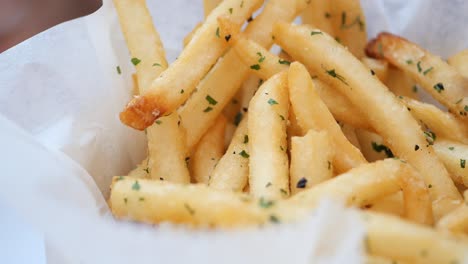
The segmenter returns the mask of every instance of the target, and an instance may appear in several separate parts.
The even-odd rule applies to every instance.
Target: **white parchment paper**
[[[105,203],[111,176],[125,174],[145,156],[145,136],[122,125],[118,119],[118,113],[129,99],[132,67],[111,1],[104,1],[103,7],[94,14],[56,26],[24,42],[0,55],[0,178],[3,185],[0,189],[0,202],[11,208],[33,229],[44,237],[47,263],[275,263],[310,263],[313,257],[313,263],[361,263],[363,227],[351,210],[329,202],[324,203],[310,219],[301,223],[263,230],[248,230],[240,232],[222,232],[190,231],[166,225],[156,228],[149,226],[114,221]],[[371,37],[380,31],[385,30],[400,34],[445,57],[468,47],[468,1],[460,0],[441,1],[433,0],[362,0],[368,22],[368,32]],[[182,39],[202,17],[202,1],[176,0],[169,1],[147,0],[156,26],[161,35],[170,61],[176,57],[182,46]],[[116,73],[117,64],[122,68],[122,76]]]

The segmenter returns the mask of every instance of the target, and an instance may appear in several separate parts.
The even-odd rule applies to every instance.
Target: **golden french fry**
[[[152,179],[161,180],[166,180],[177,183],[190,183],[190,177],[185,160],[188,154],[186,149],[185,140],[185,132],[181,127],[179,116],[175,113],[170,114],[172,115],[162,117],[156,120],[155,124],[147,128],[147,138],[153,140],[148,140],[148,152],[149,156],[148,163],[148,170]]]
[[[153,80],[158,77],[163,70],[167,68],[167,62],[165,58],[165,52],[158,33],[155,28],[150,14],[146,5],[145,0],[113,0],[119,19],[120,25],[126,41],[129,50],[132,57],[132,63],[136,66],[139,92],[140,95],[149,88]]]
[[[287,72],[282,72],[268,79],[259,89],[250,102],[249,110],[248,127],[250,158],[249,159],[249,168],[250,172],[249,177],[250,193],[257,197],[264,197],[270,199],[280,199],[289,195],[289,172],[286,135],[286,121],[288,116],[289,102],[287,85],[288,79]]]
[[[225,0],[212,11],[203,24],[197,31],[193,39],[183,51],[175,62],[170,65],[161,77],[156,78],[148,89],[141,95],[131,100],[120,115],[121,121],[125,124],[137,129],[142,130],[150,125],[159,117],[167,113],[171,113],[184,103],[195,89],[196,85],[209,70],[214,63],[224,52],[228,46],[229,37],[219,34],[218,16],[224,16],[229,17],[235,24],[239,26],[257,9],[262,5],[263,0]],[[233,12],[228,12],[231,7],[236,7]],[[197,64],[197,68],[192,66]]]
[[[200,23],[199,23],[193,28],[191,32],[190,32],[184,37],[183,42],[184,47],[186,47],[192,39],[194,35],[195,35],[197,31],[203,24],[201,21]]]
[[[439,158],[445,165],[445,166],[450,173],[453,180],[464,185],[468,187],[468,164],[465,163],[468,159],[468,145],[462,144],[455,142],[447,140],[441,139],[437,139],[434,144],[434,149],[436,153]]]
[[[361,62],[371,70],[371,73],[376,75],[379,79],[382,82],[386,82],[388,75],[388,62],[384,60],[379,60],[367,57],[363,57],[362,59],[361,57]]]
[[[317,132],[310,129],[304,137],[291,137],[291,154],[290,177],[291,182],[290,187],[292,195],[309,188],[333,177],[333,168],[331,163],[334,153],[331,140],[326,131]]]
[[[397,193],[384,197],[373,202],[371,207],[370,208],[371,211],[395,215],[398,216],[403,216],[404,214],[404,200],[403,193],[401,192],[397,192]]]
[[[408,76],[408,74],[401,70],[397,68],[390,65],[388,68],[388,74],[386,80],[384,83],[395,95],[408,97],[414,99],[419,99],[419,89],[415,82],[412,78]]]
[[[239,124],[234,134],[233,138],[229,147],[214,169],[210,177],[209,186],[217,189],[241,192],[246,187],[249,173],[249,152],[248,145],[249,139],[247,125],[247,114]]]
[[[383,137],[384,141],[390,143],[390,147],[395,155],[407,161],[419,171],[427,184],[432,184],[430,191],[436,220],[453,209],[461,202],[461,197],[443,164],[438,159],[427,142],[423,132],[404,105],[393,95],[388,90],[377,78],[371,74],[365,66],[341,45],[325,33],[313,28],[283,23],[277,23],[274,28],[275,41],[293,57],[307,66],[309,70],[317,73],[319,77],[325,80],[345,95],[364,115],[375,130]],[[305,48],[309,52],[302,52]]]
[[[437,229],[442,230],[447,230],[454,233],[463,233],[468,234],[468,201],[461,205],[456,209],[439,220],[437,224]]]
[[[369,162],[373,162],[378,160],[382,160],[382,159],[394,157],[392,151],[387,147],[383,141],[382,137],[372,132],[366,131],[368,130],[358,129],[356,133],[358,140],[360,144],[362,153]]]
[[[215,65],[213,68],[197,86],[197,92],[192,95],[181,110],[181,116],[184,121],[184,126],[187,132],[187,145],[189,149],[195,145],[204,133],[213,123],[222,110],[235,94],[244,81],[248,76],[249,70],[234,51],[230,50]],[[262,13],[259,14],[247,27],[244,34],[249,38],[254,40],[264,47],[271,47],[273,42],[271,32],[271,28],[276,21],[292,21],[296,15],[298,13],[305,8],[306,0],[297,0],[295,4],[288,0],[272,0],[267,2]],[[217,101],[217,105],[207,105],[205,98],[208,94]],[[207,107],[211,108],[207,111]]]
[[[222,1],[223,0],[203,0],[204,14],[205,18],[208,17],[212,10],[216,8]],[[233,8],[232,10],[234,10]]]
[[[448,64],[452,66],[458,70],[460,74],[464,76],[466,78],[468,78],[468,49],[465,49],[449,58],[448,60]]]
[[[306,9],[302,12],[301,16],[303,24],[308,24],[313,25],[327,33],[334,36],[334,29],[331,22],[331,17],[334,10],[331,1],[312,0]],[[334,15],[339,15],[338,13]]]
[[[360,0],[330,0],[331,12],[330,20],[332,25],[336,41],[342,44],[348,48],[350,52],[358,58],[364,57],[364,49],[367,41],[365,16],[360,4]]]
[[[359,141],[357,137],[356,130],[355,128],[347,124],[340,124],[341,129],[343,133],[350,143],[360,150],[361,148]]]
[[[189,165],[192,177],[196,183],[201,183],[208,184],[210,175],[223,155],[224,153],[224,140],[226,124],[226,118],[220,114],[215,123],[205,134],[197,145],[193,154],[190,159]]]
[[[386,257],[399,261],[407,261],[408,263],[429,264],[452,263],[461,263],[466,258],[468,250],[467,242],[457,241],[454,236],[437,232],[431,228],[404,221],[398,217],[381,214],[373,212],[363,212],[362,217],[367,229],[367,235],[364,242],[369,254]]]
[[[419,120],[433,132],[434,132],[436,136],[453,140],[468,144],[468,136],[467,129],[464,123],[450,114],[441,110],[435,106],[427,103],[420,102],[416,100],[405,98],[399,97],[406,106],[415,119]]]
[[[344,172],[367,162],[358,149],[350,143],[343,133],[341,129],[316,91],[310,75],[304,66],[297,62],[293,62],[290,67],[288,77],[291,104],[300,126],[305,131],[312,129],[327,131],[332,140],[332,144],[335,150],[335,154],[333,158],[333,164],[336,168],[338,172]]]
[[[468,109],[468,78],[463,77],[455,68],[449,65],[439,57],[432,54],[413,43],[407,40],[389,33],[380,33],[377,38],[369,42],[366,48],[366,52],[369,56],[386,60],[407,73],[430,94],[437,100],[444,105],[453,113],[466,120]]]
[[[402,161],[393,159],[385,159],[387,160],[362,165],[336,177],[316,185],[309,189],[299,193],[289,199],[294,204],[311,206],[317,203],[322,198],[326,197],[344,200],[347,204],[362,207],[371,204],[378,199],[397,192],[401,189],[403,192],[405,204],[404,206],[405,210],[404,216],[412,221],[423,224],[432,224],[432,207],[427,188],[420,176],[412,167]]]
[[[148,161],[148,157],[141,162],[141,163],[137,165],[138,166],[128,173],[128,177],[137,178],[149,178]]]

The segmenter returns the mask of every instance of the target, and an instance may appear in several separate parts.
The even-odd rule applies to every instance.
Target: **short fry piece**
[[[333,160],[334,165],[339,172],[344,172],[367,162],[358,149],[350,143],[335,120],[332,115],[315,90],[314,84],[308,72],[304,66],[297,62],[293,62],[290,67],[288,78],[291,104],[300,126],[306,131],[310,129],[322,130],[326,130],[332,140],[333,146],[335,150],[335,154]]]
[[[468,145],[462,144],[447,140],[439,139],[434,142],[434,149],[436,153],[439,158],[444,164],[447,169],[450,173],[453,180],[464,185],[468,187],[468,166],[467,162],[468,158]]]
[[[195,150],[193,154],[190,159],[190,169],[192,177],[196,183],[201,183],[208,184],[210,175],[223,155],[224,153],[224,140],[226,124],[226,119],[224,116],[220,115],[213,126],[208,130],[197,145]]]
[[[468,49],[465,49],[449,58],[448,60],[448,64],[452,66],[458,70],[460,74],[464,76],[466,78],[468,78]]]
[[[175,113],[170,114],[172,115],[162,117],[156,120],[155,124],[147,128],[147,137],[154,140],[148,140],[148,146],[149,160],[147,170],[149,170],[150,176],[152,179],[161,180],[166,180],[177,183],[190,183],[190,179],[189,172],[186,165],[185,159],[188,153],[187,152],[185,142],[185,133],[181,127],[179,116]]]
[[[294,194],[318,184],[333,177],[333,169],[331,161],[333,157],[334,152],[331,141],[326,131],[317,132],[310,129],[304,137],[291,137],[291,164],[290,168],[291,188],[291,193]]]
[[[405,205],[405,217],[415,222],[423,224],[432,224],[432,207],[427,188],[417,172],[409,165],[398,160],[392,159],[386,159],[386,160],[360,166],[327,181],[321,183],[290,198],[291,203],[296,203],[302,205],[312,206],[325,197],[345,200],[346,204],[360,207],[368,205],[378,199],[397,192],[403,190]]]
[[[248,124],[249,146],[250,154],[244,153],[246,157],[250,156],[249,163],[250,173],[249,178],[250,192],[256,197],[264,197],[270,199],[280,199],[289,195],[289,173],[286,135],[286,121],[288,116],[289,100],[287,86],[287,72],[282,72],[272,77],[261,86],[250,102]]]
[[[197,84],[208,71],[214,63],[223,53],[227,47],[228,40],[225,35],[221,36],[219,32],[218,19],[219,16],[228,16],[235,24],[240,26],[252,13],[261,6],[263,0],[243,0],[243,8],[237,8],[234,13],[229,12],[229,8],[240,5],[240,0],[226,0],[216,7],[207,18],[201,27],[197,30],[193,39],[183,51],[175,62],[171,64],[161,77],[157,78],[152,82],[151,87],[140,96],[130,101],[120,116],[121,121],[125,124],[137,129],[142,130],[150,125],[159,117],[175,110],[187,100]],[[197,68],[192,66],[197,64]]]
[[[247,125],[247,115],[245,115],[236,130],[227,151],[219,161],[212,173],[209,182],[209,186],[217,189],[241,192],[247,184],[249,172],[249,158],[248,154],[249,152],[248,145],[249,139]]]
[[[468,111],[468,78],[463,77],[455,68],[449,65],[440,58],[432,54],[413,43],[407,40],[389,33],[380,33],[377,38],[369,42],[366,48],[366,52],[369,56],[381,59],[385,59],[395,66],[406,72],[431,95],[437,100],[444,105],[453,113],[466,119]]]
[[[309,70],[317,73],[319,77],[325,80],[349,98],[352,103],[360,110],[375,130],[383,137],[384,141],[389,143],[396,156],[406,160],[419,171],[427,184],[431,183],[433,186],[430,190],[436,220],[455,208],[461,201],[460,195],[444,166],[433,153],[431,146],[427,144],[424,134],[405,106],[400,103],[376,77],[371,74],[365,66],[341,45],[325,33],[313,28],[282,23],[277,23],[274,28],[275,39],[291,56],[305,64]],[[414,151],[417,144],[419,146],[418,150]],[[320,32],[313,35],[310,32]],[[305,48],[309,52],[302,52]]]

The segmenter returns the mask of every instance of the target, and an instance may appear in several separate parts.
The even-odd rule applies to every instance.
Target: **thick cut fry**
[[[468,244],[457,240],[453,236],[442,234],[436,231],[431,228],[404,221],[397,217],[371,212],[364,212],[362,218],[365,223],[367,230],[367,235],[364,242],[367,248],[368,253],[393,259],[398,261],[407,261],[408,263],[423,264],[460,263],[464,260],[468,252]]]
[[[384,197],[373,202],[370,208],[371,211],[379,212],[399,216],[403,216],[404,214],[404,200],[403,193],[401,192],[397,192],[397,193]]]
[[[248,124],[249,145],[250,153],[249,166],[250,172],[249,178],[250,192],[257,197],[264,197],[270,199],[278,199],[289,196],[289,176],[286,134],[286,129],[289,105],[288,91],[287,87],[288,77],[286,72],[282,72],[272,77],[261,86],[250,102]]]
[[[468,78],[463,77],[455,68],[449,65],[440,58],[432,54],[413,43],[407,40],[389,33],[380,33],[377,38],[369,42],[366,48],[367,55],[377,58],[385,59],[395,66],[406,72],[431,95],[437,100],[444,105],[454,114],[466,119],[468,111]]]
[[[134,98],[120,114],[120,118],[123,123],[137,129],[142,130],[150,125],[159,117],[166,113],[170,113],[175,110],[187,100],[197,84],[226,49],[229,38],[219,33],[218,16],[228,16],[235,24],[239,26],[257,9],[261,6],[263,0],[226,0],[216,7],[207,18],[203,24],[197,31],[192,40],[182,52],[176,61],[159,77],[154,80],[151,85],[141,96]],[[232,12],[228,12],[231,7],[238,7]]]
[[[209,186],[217,189],[241,192],[246,187],[249,173],[249,152],[248,145],[249,139],[247,125],[247,116],[244,116],[236,130],[230,145],[226,152],[220,160],[210,176]]]
[[[208,184],[210,175],[223,155],[224,153],[224,140],[226,124],[226,119],[224,116],[220,115],[213,126],[208,130],[197,145],[193,154],[190,159],[190,169],[192,177],[196,183],[201,183]]]
[[[467,202],[461,205],[456,209],[439,220],[437,224],[437,228],[440,230],[447,230],[454,233],[464,233],[468,234],[468,201],[465,201]]]
[[[204,24],[200,22],[201,23],[199,23],[193,28],[191,32],[184,37],[183,42],[184,47],[185,47],[189,44],[193,37],[196,33],[199,28]]]
[[[318,33],[311,36],[311,32],[319,32],[319,30],[304,26],[300,26],[283,23],[277,23],[274,28],[275,39],[281,47],[285,49],[291,56],[307,65],[310,71],[315,71],[322,78],[328,82],[349,98],[352,103],[361,111],[370,123],[389,145],[395,155],[407,161],[419,171],[427,183],[433,186],[430,190],[435,215],[436,219],[451,211],[461,202],[461,198],[446,169],[433,152],[431,146],[427,144],[425,137],[419,126],[405,106],[400,103],[376,77],[371,74],[365,66],[342,46],[324,32]],[[415,145],[420,146],[416,152]],[[305,48],[309,52],[302,52]]]
[[[181,185],[167,182],[125,177],[114,177],[109,203],[114,216],[119,219],[126,219],[153,224],[170,221],[176,224],[182,223],[187,225],[201,227],[222,227],[227,228],[249,226],[267,223],[270,217],[276,217],[274,213],[270,213],[271,209],[259,207],[258,200],[252,199],[248,196],[240,193],[228,192],[213,189],[203,184]]]
[[[344,172],[367,162],[358,149],[350,143],[343,133],[341,129],[318,94],[315,90],[314,84],[308,72],[304,66],[297,62],[293,62],[290,67],[288,77],[291,104],[299,124],[305,132],[310,129],[323,130],[327,131],[332,141],[332,145],[336,151],[333,159],[333,163],[338,172]]]
[[[331,162],[334,152],[331,141],[326,131],[317,132],[310,129],[304,137],[291,137],[291,159],[290,174],[291,182],[290,186],[292,195],[296,193],[316,185],[333,177],[333,170]]]
[[[187,156],[185,141],[185,133],[181,127],[179,116],[175,113],[170,114],[172,115],[162,117],[157,120],[154,125],[150,126],[147,130],[147,137],[153,139],[148,141],[148,152],[149,154],[148,167],[151,179],[166,180],[177,183],[189,183],[190,179],[189,172],[186,165],[185,159]]]
[[[351,53],[355,55],[358,59],[364,57],[364,50],[367,40],[365,16],[360,4],[360,0],[329,0],[331,7],[332,7],[330,19],[333,27],[335,40],[347,47]]]
[[[465,77],[466,78],[468,78],[468,49],[466,49],[454,55],[448,59],[448,63],[459,71],[459,73]]]
[[[203,0],[204,14],[205,17],[208,17],[212,10],[216,8],[222,1],[223,0]]]
[[[361,147],[359,141],[357,137],[356,130],[355,128],[347,124],[340,124],[341,129],[343,133],[350,143],[356,147],[356,148],[361,149]]]
[[[333,27],[331,23],[331,19],[333,8],[330,1],[314,0],[310,2],[309,6],[305,9],[301,15],[302,20],[303,24],[308,24],[313,25],[327,33],[334,36],[334,31]]]
[[[382,159],[394,157],[392,151],[387,147],[383,141],[381,136],[363,129],[358,129],[356,133],[360,144],[362,153],[369,162],[373,162],[378,160],[382,160]]]
[[[417,172],[411,166],[398,160],[392,159],[388,159],[383,161],[378,161],[374,163],[362,165],[336,177],[312,187],[312,188],[297,194],[289,199],[292,203],[312,205],[317,203],[321,199],[325,197],[343,199],[347,204],[362,207],[370,204],[374,201],[378,199],[402,190],[405,202],[405,217],[413,221],[424,224],[432,224],[432,208],[427,188]]]
[[[203,80],[197,87],[197,92],[192,95],[181,111],[181,116],[184,121],[184,126],[187,132],[187,145],[189,149],[195,145],[204,133],[213,123],[222,110],[235,94],[246,78],[248,77],[249,69],[243,65],[242,61],[234,51],[229,50],[218,62]],[[298,0],[297,3],[293,3],[289,0],[272,0],[267,2],[262,13],[259,14],[247,27],[244,34],[249,38],[254,40],[262,46],[269,48],[273,42],[271,34],[272,25],[277,21],[292,21],[297,13],[301,12],[305,7],[305,0]],[[207,102],[205,98],[208,94],[218,102],[215,106],[209,105],[212,109],[206,112]]]
[[[412,78],[408,76],[408,74],[401,70],[397,68],[390,65],[388,68],[388,74],[386,80],[384,83],[395,95],[408,97],[414,99],[419,99],[419,94],[418,90],[420,89],[416,86],[416,82],[412,80]]]
[[[434,149],[439,158],[445,165],[445,166],[451,175],[453,180],[468,187],[468,164],[465,163],[468,159],[468,145],[466,145],[451,141],[447,140],[439,139],[434,142]]]
[[[468,134],[464,123],[450,114],[441,110],[435,106],[430,104],[421,102],[407,98],[402,98],[400,97],[408,109],[415,119],[419,120],[433,132],[439,137],[453,140],[461,142],[468,144]]]
[[[119,17],[119,21],[129,50],[132,57],[132,63],[136,66],[139,91],[140,95],[149,88],[153,80],[158,77],[163,70],[167,68],[167,62],[165,58],[165,52],[158,33],[155,28],[150,14],[146,5],[145,0],[115,0],[113,1]]]
[[[368,67],[372,74],[377,76],[381,82],[386,82],[388,75],[388,62],[387,62],[383,60],[372,59],[374,58],[363,57],[361,60],[364,65]]]

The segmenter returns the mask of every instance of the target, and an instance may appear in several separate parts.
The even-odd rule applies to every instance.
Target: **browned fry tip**
[[[125,124],[138,130],[143,130],[153,124],[156,119],[164,114],[166,110],[162,108],[160,104],[153,100],[150,100],[144,96],[137,96],[129,102],[124,110],[120,114],[120,118],[121,122]]]

